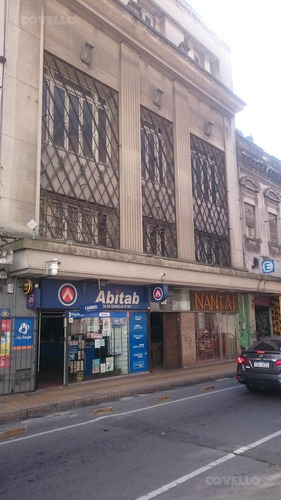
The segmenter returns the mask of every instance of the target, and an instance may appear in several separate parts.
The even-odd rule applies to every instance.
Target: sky
[[[244,110],[238,113],[235,120],[236,128],[243,133],[244,137],[252,136],[254,142],[267,153],[281,160],[281,30],[280,26],[281,14],[281,0],[187,0],[188,4],[197,12],[204,23],[210,29],[231,48],[233,91],[238,96],[246,103]]]

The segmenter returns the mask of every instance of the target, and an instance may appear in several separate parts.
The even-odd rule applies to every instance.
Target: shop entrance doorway
[[[44,312],[42,315],[39,315],[38,322],[39,322],[38,329],[39,334],[38,343],[37,385],[37,389],[63,385],[65,343],[64,326],[64,317],[63,313]]]
[[[163,367],[167,369],[181,368],[181,352],[180,339],[179,318],[178,313],[168,312],[163,313],[161,312],[152,312],[150,316],[151,353],[151,360],[152,368]]]
[[[257,334],[257,339],[258,339],[265,336],[270,336],[271,334],[270,313],[270,309],[269,307],[261,306],[257,306],[256,304],[255,309],[256,328]]]
[[[151,359],[152,367],[164,366],[164,335],[163,326],[164,322],[163,313],[156,312],[152,312],[150,316],[150,323],[151,345]]]

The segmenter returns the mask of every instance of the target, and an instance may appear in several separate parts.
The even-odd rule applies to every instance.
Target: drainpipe
[[[38,225],[36,229],[38,231],[39,226],[40,210],[40,187],[41,165],[41,157],[42,125],[42,112],[43,90],[43,78],[44,56],[44,38],[45,32],[44,15],[45,13],[44,0],[41,0],[40,32],[39,47],[40,54],[39,55],[39,84],[38,107],[37,134],[37,142],[36,165],[36,188],[35,211],[35,220]]]

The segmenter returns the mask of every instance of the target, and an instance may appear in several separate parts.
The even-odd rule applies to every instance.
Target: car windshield
[[[251,350],[271,351],[280,351],[281,349],[281,338],[265,338],[267,339],[262,339],[257,342],[254,343],[250,349]]]

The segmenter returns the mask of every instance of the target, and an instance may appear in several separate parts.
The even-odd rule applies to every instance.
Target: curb
[[[231,371],[229,372],[219,373],[215,375],[207,375],[195,377],[187,380],[179,380],[168,382],[159,383],[152,386],[143,386],[135,388],[121,390],[116,392],[99,395],[89,396],[51,403],[42,404],[41,406],[28,407],[24,409],[7,412],[0,415],[0,423],[6,423],[10,421],[15,421],[41,417],[60,411],[66,411],[75,408],[84,407],[111,401],[125,397],[133,396],[139,394],[146,394],[181,387],[193,385],[208,381],[231,377],[235,376],[236,372]]]

